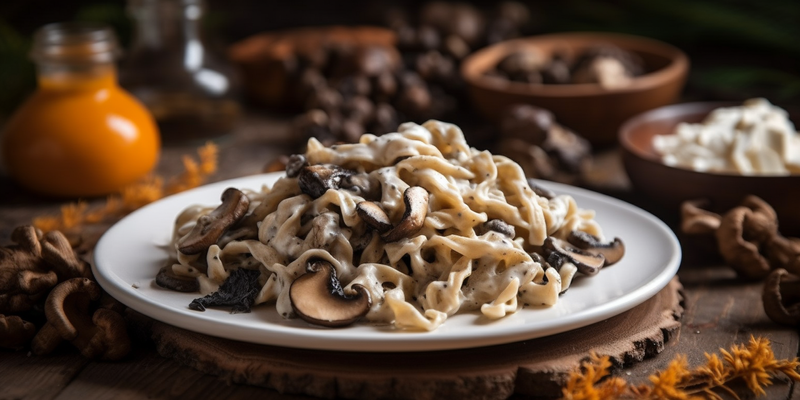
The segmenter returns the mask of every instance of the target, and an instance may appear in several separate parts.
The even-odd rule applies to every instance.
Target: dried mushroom
[[[404,238],[410,237],[421,229],[427,215],[429,196],[428,192],[424,188],[417,186],[413,186],[406,189],[404,193],[404,198],[405,210],[403,215],[401,221],[390,230],[382,234],[381,237],[385,242],[394,242]]]
[[[8,349],[17,350],[24,348],[29,343],[36,333],[36,328],[33,324],[20,318],[21,317],[11,315],[7,316],[0,314],[0,348],[4,348]]]
[[[205,311],[207,307],[224,306],[231,306],[231,313],[246,313],[250,311],[261,288],[261,286],[258,281],[260,274],[259,270],[237,269],[231,271],[229,276],[219,287],[218,291],[192,301],[189,305],[190,309],[198,311]]]
[[[58,275],[45,261],[42,256],[41,232],[30,226],[20,226],[13,231],[11,238],[16,244],[8,247],[0,248],[0,313],[6,314],[24,312],[30,310],[36,302],[45,297],[48,291],[58,283]]]
[[[48,296],[45,306],[47,321],[34,338],[31,347],[34,354],[49,354],[63,341],[68,341],[78,349],[84,357],[95,359],[116,360],[125,356],[130,351],[130,340],[127,334],[125,322],[121,315],[109,309],[99,309],[91,313],[91,303],[100,301],[102,294],[100,287],[94,282],[86,278],[74,278],[58,284]]]
[[[605,265],[605,257],[601,254],[597,253],[593,253],[587,250],[583,250],[573,246],[568,242],[551,236],[544,240],[543,247],[549,259],[550,255],[555,253],[564,258],[576,266],[580,272],[586,275],[594,275],[598,273],[601,268]]]
[[[568,242],[577,248],[597,254],[602,254],[605,259],[605,266],[609,266],[618,262],[625,255],[625,247],[621,239],[617,238],[610,242],[602,242],[598,237],[582,231],[575,230],[570,233],[567,239]]]
[[[356,293],[352,295],[345,294],[332,265],[328,261],[317,260],[308,264],[306,273],[295,280],[291,285],[289,294],[293,310],[302,319],[310,323],[330,327],[339,327],[351,324],[368,312],[372,304],[370,295],[366,288],[360,285],[355,284],[351,287]]]
[[[234,188],[227,188],[221,196],[222,204],[214,210],[208,214],[200,217],[193,229],[178,242],[178,250],[185,254],[198,254],[203,252],[211,245],[216,243],[228,229],[244,217],[248,211],[250,202],[247,196],[242,192]]]
[[[718,243],[719,251],[724,260],[743,277],[754,279],[761,279],[767,276],[772,269],[768,259],[762,252],[767,241],[777,234],[777,222],[774,212],[765,209],[763,204],[758,203],[759,207],[739,206],[729,211],[723,216],[719,227],[715,232]]]
[[[771,272],[765,282],[762,294],[763,305],[765,312],[770,319],[777,323],[789,326],[800,327],[800,276],[792,274],[783,269],[779,268]]]
[[[681,232],[692,235],[713,234],[719,228],[722,217],[718,214],[708,211],[702,207],[709,203],[704,200],[684,201],[681,206]]]

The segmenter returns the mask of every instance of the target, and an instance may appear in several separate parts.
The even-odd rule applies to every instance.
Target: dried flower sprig
[[[199,162],[187,155],[182,158],[184,169],[183,173],[166,182],[164,178],[158,175],[149,177],[141,181],[122,188],[119,193],[110,195],[101,206],[90,209],[88,203],[80,201],[62,206],[58,216],[41,216],[33,219],[33,225],[45,232],[55,230],[68,231],[73,230],[87,224],[95,224],[113,218],[122,216],[163,197],[202,185],[210,175],[217,171],[218,148],[212,143],[208,143],[197,150]]]
[[[724,392],[736,399],[740,398],[727,384],[738,379],[743,380],[751,392],[757,395],[765,394],[764,388],[772,384],[772,379],[780,373],[795,381],[800,381],[800,363],[796,358],[789,360],[776,360],[768,338],[751,338],[748,344],[734,345],[730,350],[720,349],[721,358],[715,354],[705,354],[707,360],[705,364],[690,371],[686,355],[680,355],[670,362],[667,368],[654,374],[649,377],[650,384],[630,385],[622,378],[611,376],[609,357],[592,354],[589,360],[583,363],[580,370],[572,373],[563,389],[563,398],[571,400],[588,399],[670,399],[679,400],[702,399],[723,399],[718,392]]]

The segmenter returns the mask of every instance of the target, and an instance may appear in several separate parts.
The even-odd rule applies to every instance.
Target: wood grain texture
[[[665,344],[680,327],[679,319],[682,314],[680,283],[675,278],[667,287],[651,299],[629,311],[591,326],[544,338],[490,347],[432,352],[380,353],[331,352],[249,344],[212,337],[180,329],[133,313],[129,317],[139,326],[148,326],[159,353],[205,373],[220,376],[229,381],[272,388],[282,393],[304,394],[324,398],[369,399],[373,398],[418,399],[458,398],[463,399],[503,399],[515,394],[539,398],[557,398],[569,372],[577,368],[590,351],[610,356],[618,366],[629,365],[661,352]]]

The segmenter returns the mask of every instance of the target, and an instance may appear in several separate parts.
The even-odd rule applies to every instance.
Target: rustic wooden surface
[[[212,399],[260,398],[267,399],[305,399],[309,397],[282,393],[271,389],[239,384],[189,368],[177,361],[159,356],[154,342],[136,341],[132,352],[124,361],[112,363],[85,360],[74,350],[65,346],[52,355],[39,357],[22,352],[0,351],[0,399],[166,399],[179,398]],[[778,358],[797,357],[800,340],[796,330],[779,326],[771,322],[763,312],[760,299],[761,283],[738,280],[733,272],[717,260],[701,257],[685,246],[684,260],[678,275],[684,287],[685,309],[680,328],[665,345],[662,353],[619,370],[618,374],[632,383],[647,382],[647,376],[664,367],[678,354],[687,354],[691,366],[703,363],[705,352],[714,352],[748,340],[751,335],[768,337]],[[222,180],[260,172],[263,167],[288,150],[292,139],[285,116],[250,116],[246,118],[236,132],[217,141],[221,151],[219,172],[211,179]],[[41,198],[22,189],[6,178],[0,177],[0,244],[7,244],[10,232],[17,225],[30,222],[34,216],[56,212],[63,201]],[[631,191],[615,149],[610,149],[598,154],[590,188],[609,194],[647,209],[674,227],[677,211],[661,209]],[[159,167],[161,173],[169,177],[180,170],[180,156],[194,151],[199,142],[164,149]],[[790,383],[780,380],[766,392],[769,399],[800,399],[800,392]],[[534,379],[523,371],[517,374],[515,386],[531,386]],[[742,398],[748,398],[747,391],[741,391]]]

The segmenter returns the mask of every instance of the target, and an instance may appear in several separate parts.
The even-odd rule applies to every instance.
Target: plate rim
[[[663,221],[639,207],[607,195],[582,188],[554,182],[537,180],[540,184],[557,192],[570,192],[589,197],[594,201],[631,212],[648,221],[669,240],[669,259],[656,276],[629,293],[596,306],[560,317],[549,326],[531,331],[527,324],[505,327],[504,332],[478,336],[470,335],[436,334],[437,331],[427,332],[387,332],[386,338],[376,339],[374,332],[351,332],[347,335],[325,335],[329,328],[303,329],[287,325],[272,324],[266,321],[268,334],[265,338],[263,328],[256,329],[248,324],[223,321],[213,318],[210,313],[187,312],[148,298],[136,290],[143,282],[126,282],[104,264],[108,245],[125,221],[137,218],[155,207],[163,207],[164,203],[217,187],[234,186],[239,182],[262,180],[271,186],[283,174],[279,172],[251,175],[215,182],[169,196],[140,208],[118,221],[105,232],[97,243],[93,255],[92,270],[97,281],[105,291],[130,308],[147,316],[174,326],[203,334],[256,344],[329,351],[392,352],[437,351],[481,347],[510,343],[553,335],[597,323],[636,307],[652,297],[665,287],[677,272],[682,258],[682,250],[676,235]],[[221,325],[226,328],[210,333],[203,324]],[[399,346],[396,333],[404,334]],[[188,207],[190,203],[184,203],[183,208]]]

